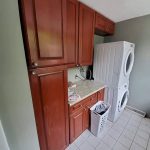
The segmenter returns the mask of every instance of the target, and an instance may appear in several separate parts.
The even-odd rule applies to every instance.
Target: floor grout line
[[[148,145],[150,141],[150,133],[149,136],[147,144],[146,150],[148,150]]]
[[[139,128],[142,122],[142,118],[138,126],[137,130],[133,139],[133,140],[131,144],[129,150],[131,150],[131,147],[137,134]],[[141,145],[138,144],[140,147]],[[137,143],[136,143],[137,144]],[[144,148],[145,149],[145,148]]]
[[[133,143],[136,143],[137,145],[138,146],[145,149],[145,150],[148,150],[148,145],[150,141],[150,134],[149,132],[145,139],[146,141],[147,139],[147,145],[143,145],[143,146],[136,142],[135,141],[136,136],[142,137],[144,135],[144,132],[142,136],[142,131],[141,134],[136,134],[142,129],[146,131],[146,128],[143,127],[141,128],[142,125],[146,127],[146,126],[144,123],[144,118],[137,118],[139,117],[135,114],[128,112],[127,113],[125,112],[122,117],[119,118],[117,122],[113,123],[111,123],[111,122],[107,124],[107,128],[105,132],[104,130],[103,136],[97,137],[97,141],[95,145],[95,147],[92,142],[90,144],[90,138],[89,140],[87,139],[91,137],[89,136],[94,136],[90,131],[90,130],[84,132],[88,132],[83,136],[84,131],[81,135],[80,135],[83,141],[78,140],[80,141],[79,145],[74,142],[72,144],[79,150],[83,149],[83,146],[81,149],[81,147],[85,142],[90,145],[88,146],[90,147],[94,150],[96,150],[99,145],[100,147],[100,143],[104,144],[107,146],[108,146],[106,142],[103,141],[104,137],[108,135],[112,140],[110,144],[111,144],[109,148],[110,150],[114,150],[114,146],[120,146],[116,144],[118,143],[119,144],[126,149],[131,150]],[[127,147],[121,142],[121,141],[125,140],[128,139],[126,142],[127,142],[131,145]],[[114,132],[115,135],[115,131],[120,133],[114,138],[113,136],[113,133]],[[134,134],[132,136],[130,139],[130,132]],[[110,130],[114,131],[112,132],[110,135],[109,133]],[[68,150],[73,150],[74,147],[73,147]],[[117,127],[121,127],[118,129],[117,131]],[[121,136],[123,136],[123,139],[121,139]],[[135,127],[136,129],[132,131]],[[123,127],[120,126],[123,125]],[[127,133],[124,132],[127,131]],[[131,140],[131,142],[128,141]],[[87,144],[83,145],[86,146],[86,145]],[[131,126],[131,130],[130,128]],[[88,133],[89,132],[91,133]],[[94,138],[93,139],[94,141]],[[146,149],[145,148],[146,146]]]
[[[119,142],[119,140],[119,139],[122,135],[123,131],[124,132],[126,128],[125,126],[119,137],[116,143],[118,142],[123,146],[126,148],[126,147]],[[130,120],[131,119],[128,120],[126,125],[128,125],[128,124]]]

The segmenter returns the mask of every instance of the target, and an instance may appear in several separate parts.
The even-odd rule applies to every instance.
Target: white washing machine
[[[106,101],[111,105],[111,109],[109,114],[108,119],[113,122],[116,121],[124,109],[127,103],[129,94],[129,89],[128,91],[129,83],[129,77],[133,66],[134,60],[134,50],[135,44],[124,41],[119,41],[121,42],[116,42],[100,44],[96,45],[95,49],[94,50],[94,57],[93,72],[94,80],[96,81],[100,81],[104,82],[107,86],[106,90],[105,91],[105,101]]]
[[[134,60],[134,49],[135,45],[132,43],[131,43],[124,41],[118,41],[120,42],[115,42],[109,43],[99,44],[95,46],[94,53],[93,75],[95,81],[102,81],[107,85],[115,88],[121,85],[129,80],[129,76],[133,66]]]
[[[115,89],[109,89],[109,92],[107,93],[113,93],[112,96],[111,108],[108,116],[108,120],[112,121],[113,122],[114,122],[119,118],[125,107],[127,103],[129,95],[128,84],[126,83],[124,84],[120,87]]]

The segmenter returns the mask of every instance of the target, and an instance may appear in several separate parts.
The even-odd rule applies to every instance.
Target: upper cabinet
[[[94,31],[95,11],[88,7],[80,3],[79,8],[79,46],[78,63],[81,65],[88,65],[92,64],[93,54],[93,47],[94,35]]]
[[[66,0],[42,0],[44,1],[38,0],[21,0],[21,11],[23,26],[24,35],[25,47],[27,51],[28,62],[30,67],[34,68],[35,67],[43,67],[47,66],[60,65],[65,63],[66,62],[67,54],[64,42],[65,41],[66,25]]]
[[[78,1],[76,0],[67,0],[67,20],[66,18],[67,25],[66,36],[67,34],[66,39],[66,44],[67,58],[67,62],[68,66],[75,66],[77,62],[78,45]]]
[[[62,65],[67,64],[68,67],[72,67],[76,65],[91,65],[93,57],[93,49],[94,33],[102,35],[110,35],[114,33],[114,23],[108,19],[101,15],[97,13],[92,9],[81,3],[76,0],[42,0],[44,1],[38,0],[22,0],[18,2],[22,5],[20,5],[21,19],[22,24],[23,36],[26,52],[27,60],[29,68],[38,68],[45,67]]]
[[[100,14],[99,15],[96,11],[95,24],[95,33],[100,35],[104,35],[102,36],[107,35],[112,35],[114,32],[115,27],[115,23],[105,17]]]

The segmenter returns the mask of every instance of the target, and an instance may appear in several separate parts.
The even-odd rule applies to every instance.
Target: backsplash
[[[81,79],[77,77],[76,79],[75,77],[76,73],[79,77],[83,78],[82,77],[80,73],[80,67],[74,67],[76,68],[72,68],[68,69],[68,81],[75,82],[82,80]],[[98,44],[103,43],[104,39],[105,38],[97,35],[94,35],[94,45]],[[88,66],[84,66],[82,67],[84,70],[84,75],[86,78],[86,73]]]
[[[77,81],[80,81],[81,79],[85,79],[82,76],[80,72],[80,67],[70,68],[70,69],[68,69],[68,81],[71,81],[71,82],[77,82]],[[84,71],[83,74],[84,77],[86,77],[87,66],[84,66],[82,67]],[[80,77],[75,77],[76,75]],[[80,78],[82,78],[80,79]]]

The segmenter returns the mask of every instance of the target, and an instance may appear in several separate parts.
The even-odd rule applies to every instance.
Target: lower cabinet
[[[97,101],[97,93],[94,94],[85,99],[84,104],[84,113],[85,111],[84,116],[84,130],[91,128],[90,127],[90,109]]]
[[[98,101],[103,101],[104,100],[105,88],[97,92],[97,97]]]
[[[82,134],[85,130],[90,128],[90,108],[97,102],[98,98],[97,99],[98,92],[86,98],[80,102],[70,107],[70,143],[72,143],[76,138]]]
[[[69,143],[69,124],[68,111],[67,90],[67,74],[66,70],[62,67],[42,68],[29,71],[30,82],[32,94],[36,123],[40,146],[40,150],[65,150]]]
[[[86,106],[85,106],[84,110],[84,114],[83,123],[84,121],[83,131],[87,129],[89,129],[90,117],[90,107]]]
[[[84,112],[85,114],[83,107],[81,107],[81,108],[72,114],[70,116],[70,142],[72,142],[83,132],[84,128]]]

